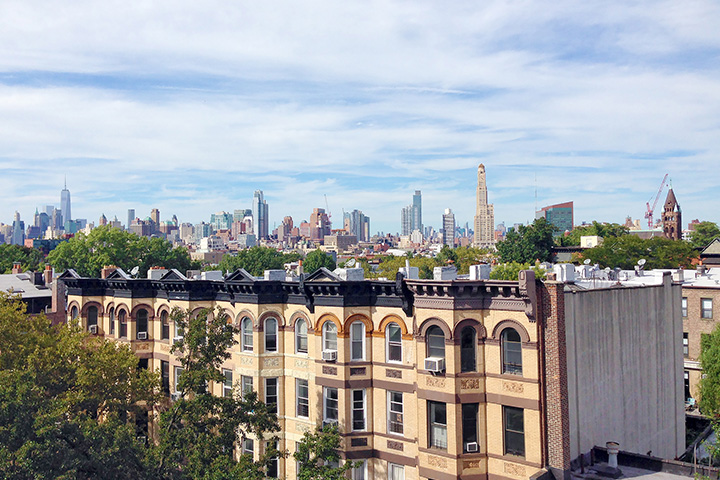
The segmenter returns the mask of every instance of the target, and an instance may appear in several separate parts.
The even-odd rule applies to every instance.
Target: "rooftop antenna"
[[[134,266],[136,267],[133,267],[130,273],[134,279],[135,278],[136,278],[139,271],[139,266]]]
[[[353,268],[356,264],[356,262],[355,258],[351,258],[346,262],[345,266],[349,268]]]

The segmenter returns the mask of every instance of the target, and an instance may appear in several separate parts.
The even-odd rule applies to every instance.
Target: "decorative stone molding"
[[[526,477],[526,470],[524,466],[519,465],[506,462],[504,464],[504,472],[510,475],[521,477]]]
[[[322,373],[328,375],[337,375],[337,367],[333,367],[325,365],[323,365],[322,368]]]
[[[392,378],[401,379],[402,377],[402,371],[394,369],[386,369],[385,373],[387,378]]]
[[[387,448],[399,451],[403,451],[404,447],[403,443],[398,441],[388,440],[387,441]]]
[[[434,456],[428,456],[428,465],[432,466],[433,467],[443,469],[447,469],[447,461],[445,458]]]
[[[426,378],[426,385],[430,387],[444,388],[445,386],[445,378],[439,377],[433,377],[429,376],[427,377]]]
[[[280,365],[279,358],[275,357],[272,357],[268,358],[264,358],[263,361],[263,366],[264,368],[271,367],[277,367]]]
[[[508,392],[520,394],[524,393],[524,385],[521,383],[513,382],[509,382],[503,381],[502,384],[502,390]]]
[[[471,390],[472,389],[479,389],[480,387],[480,379],[478,378],[464,378],[462,379],[461,380],[461,389]]]

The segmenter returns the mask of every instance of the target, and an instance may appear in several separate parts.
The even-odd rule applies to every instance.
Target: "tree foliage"
[[[331,271],[335,270],[336,266],[335,260],[328,254],[319,249],[315,249],[308,254],[303,262],[303,271],[308,274],[312,274],[317,270],[323,267]]]
[[[188,251],[182,247],[173,248],[171,242],[158,238],[142,237],[111,226],[100,226],[95,228],[88,234],[81,232],[67,242],[63,242],[48,254],[47,261],[58,270],[73,268],[82,276],[97,277],[104,266],[114,265],[128,272],[135,266],[140,266],[140,275],[144,277],[151,266],[161,266],[169,269],[175,268],[182,272],[199,265],[191,261]]]
[[[581,236],[598,236],[604,239],[612,237],[618,237],[629,234],[628,228],[623,225],[615,223],[600,223],[596,221],[593,221],[592,225],[582,226],[576,227],[567,235],[562,236],[558,238],[559,246],[581,246]]]
[[[14,262],[21,262],[24,271],[30,270],[35,272],[39,269],[44,257],[43,253],[39,250],[18,245],[0,244],[0,273],[11,273]]]
[[[338,426],[334,424],[317,425],[314,432],[305,432],[302,440],[298,445],[297,451],[293,455],[299,466],[297,480],[345,480],[346,472],[355,467],[359,466],[362,462],[346,462],[340,466],[340,455],[339,450],[341,441]]]
[[[520,271],[525,270],[534,270],[536,278],[544,278],[547,272],[543,269],[535,265],[531,265],[527,263],[510,262],[497,265],[490,271],[490,279],[499,280],[507,280],[518,281]]]
[[[688,267],[692,265],[692,260],[698,257],[698,253],[691,244],[682,240],[673,240],[662,237],[655,237],[648,239],[643,239],[635,235],[626,235],[619,237],[611,237],[604,240],[602,244],[583,251],[577,260],[590,259],[592,263],[597,263],[603,268],[607,267],[612,268],[633,269],[640,259],[646,259],[645,269]]]
[[[232,272],[240,268],[244,269],[254,276],[261,276],[265,270],[284,269],[284,264],[296,261],[302,258],[300,254],[296,253],[292,253],[284,254],[272,248],[259,246],[255,246],[248,249],[242,250],[236,255],[225,255],[219,264],[217,268],[226,272]]]
[[[505,240],[498,242],[496,246],[501,258],[503,262],[533,263],[536,261],[551,261],[552,257],[552,247],[554,243],[553,236],[556,227],[542,218],[535,220],[530,226],[520,225],[517,230],[510,228],[507,233]]]
[[[690,243],[696,248],[704,249],[706,247],[715,239],[720,237],[720,229],[716,223],[708,221],[704,221],[694,226],[694,229],[690,235]]]
[[[700,390],[700,399],[699,406],[703,414],[707,415],[716,420],[720,417],[720,323],[714,329],[712,333],[708,335],[702,335],[701,340],[701,347],[700,362],[703,373],[699,384]]]

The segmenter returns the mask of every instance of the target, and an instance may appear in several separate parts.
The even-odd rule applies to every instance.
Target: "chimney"
[[[117,267],[113,265],[109,265],[111,266],[106,266],[101,269],[101,279],[105,279],[116,270],[117,270]]]
[[[298,267],[297,272],[298,276],[302,275],[303,273],[303,260],[301,259],[299,260],[298,261]]]
[[[12,270],[12,274],[18,274],[22,273],[22,266],[21,262],[14,262],[13,265]]]
[[[44,278],[44,282],[46,286],[50,286],[52,282],[53,278],[53,270],[51,266],[50,265],[46,265],[43,274]]]

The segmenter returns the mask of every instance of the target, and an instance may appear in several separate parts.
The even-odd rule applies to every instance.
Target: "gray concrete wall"
[[[673,459],[684,451],[685,432],[684,419],[681,299],[681,287],[670,283],[670,277],[666,275],[661,286],[607,289],[565,293],[565,300],[571,459],[595,446],[604,446],[607,441],[619,441],[621,450],[645,454],[651,450],[654,456]]]

